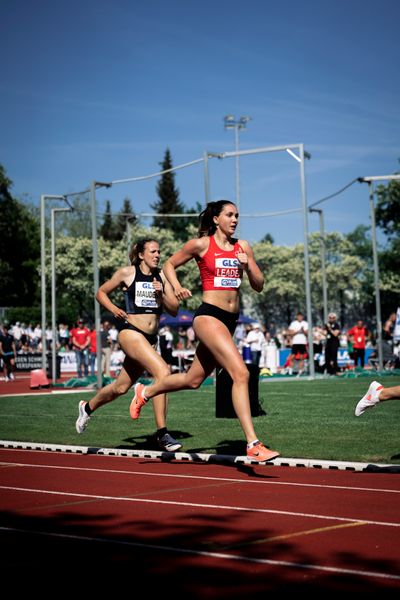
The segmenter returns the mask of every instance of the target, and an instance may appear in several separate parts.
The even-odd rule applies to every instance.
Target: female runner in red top
[[[247,441],[247,457],[258,462],[264,462],[276,458],[280,453],[267,449],[258,439],[252,422],[248,388],[249,372],[232,338],[239,314],[239,289],[244,271],[253,289],[259,293],[263,289],[264,277],[255,261],[252,249],[247,241],[233,238],[238,222],[238,214],[236,206],[231,201],[221,200],[209,203],[200,216],[199,237],[189,241],[164,264],[163,270],[174,291],[176,297],[180,302],[192,296],[191,292],[180,284],[175,269],[193,259],[198,263],[203,289],[202,303],[195,313],[193,323],[194,331],[199,342],[192,365],[187,373],[169,375],[146,387],[142,384],[136,384],[134,397],[131,404],[130,412],[132,419],[137,419],[142,406],[151,398],[161,393],[185,389],[197,389],[216,366],[224,368],[232,379],[232,402]]]

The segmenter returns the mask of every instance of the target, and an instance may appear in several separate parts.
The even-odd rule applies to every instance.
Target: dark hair
[[[201,212],[199,216],[199,220],[198,237],[201,237],[214,234],[216,230],[216,225],[214,222],[213,218],[221,213],[225,205],[230,204],[235,204],[229,200],[220,200],[207,203],[206,208]]]
[[[154,242],[158,243],[156,239],[151,238],[147,238],[138,241],[132,245],[129,254],[129,259],[132,265],[139,266],[141,261],[139,254],[144,252],[146,243]]]

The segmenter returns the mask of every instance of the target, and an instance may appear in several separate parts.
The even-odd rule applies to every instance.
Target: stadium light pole
[[[308,327],[308,344],[309,366],[309,376],[314,379],[315,373],[313,342],[313,334],[311,294],[309,259],[309,254],[308,213],[306,192],[305,169],[304,165],[305,159],[311,159],[311,154],[304,149],[304,144],[298,144],[297,146],[299,153],[299,157],[290,146],[285,147],[286,152],[296,160],[300,165],[301,197],[302,201],[303,223],[304,251],[305,290],[306,296],[306,307]]]
[[[208,165],[209,153],[205,150],[203,154],[204,164],[204,175],[205,197],[205,204],[207,205],[209,201],[210,197],[209,178],[209,170]]]
[[[368,180],[371,222],[372,244],[373,253],[374,275],[375,298],[376,312],[377,339],[378,351],[378,360],[379,370],[383,370],[383,360],[382,337],[382,325],[381,308],[379,282],[380,281],[379,266],[377,252],[376,225],[374,201],[374,185],[373,180]]]
[[[308,215],[306,191],[305,168],[305,158],[310,159],[311,155],[304,150],[304,144],[299,144],[298,148],[299,150],[300,173],[303,221],[304,251],[305,277],[306,306],[308,326],[308,343],[309,365],[309,374],[311,378],[315,377],[314,353],[313,346],[313,331],[312,314],[311,291],[310,277],[309,258],[309,252]]]
[[[103,382],[101,364],[101,343],[100,320],[100,308],[99,304],[96,300],[96,294],[99,287],[98,251],[97,234],[98,234],[96,188],[100,187],[111,187],[112,183],[103,183],[95,181],[92,181],[90,188],[91,210],[92,242],[92,248],[93,256],[92,260],[93,268],[93,280],[94,302],[95,329],[96,331],[96,349],[97,371],[97,389],[101,389]]]
[[[66,196],[62,195],[50,195],[44,194],[41,195],[40,210],[40,222],[41,254],[41,307],[42,351],[42,368],[46,373],[47,365],[47,361],[46,356],[47,352],[46,343],[46,278],[45,269],[46,265],[45,246],[45,211],[46,201],[51,200],[62,200],[68,204]]]
[[[248,116],[241,116],[238,120],[232,115],[226,115],[224,118],[224,125],[225,129],[234,129],[235,133],[235,147],[236,157],[235,155],[236,165],[235,171],[236,177],[236,205],[240,216],[240,181],[239,158],[239,131],[246,128],[247,123],[252,119]],[[240,237],[240,226],[238,223],[238,237]]]
[[[325,240],[324,219],[323,210],[319,209],[309,208],[310,213],[314,212],[319,214],[320,236],[321,260],[322,284],[323,308],[323,315],[324,323],[327,323],[328,318],[327,299],[327,291],[326,270],[325,249],[326,251]]]
[[[73,207],[67,206],[69,207],[52,208],[51,211],[51,279],[52,283],[51,288],[51,300],[52,322],[52,381],[54,385],[57,379],[56,374],[56,358],[57,354],[56,341],[56,283],[55,256],[55,214],[58,212],[64,212],[71,211]]]
[[[126,235],[127,241],[128,259],[129,261],[129,256],[131,245],[131,223],[135,223],[136,219],[135,215],[126,215]]]

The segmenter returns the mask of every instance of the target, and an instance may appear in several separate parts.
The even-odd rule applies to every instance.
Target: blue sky
[[[399,34],[400,3],[396,0],[277,1],[267,0],[140,1],[130,0],[0,0],[2,75],[0,82],[0,160],[13,182],[12,194],[39,202],[40,194],[65,194],[86,189],[92,180],[114,181],[157,173],[168,146],[175,167],[202,158],[205,152],[234,151],[234,131],[224,130],[223,117],[228,114],[253,118],[240,134],[240,150],[302,143],[312,158],[305,163],[308,205],[336,192],[359,176],[386,175],[399,170],[400,147],[399,78]],[[301,208],[299,164],[284,151],[240,158],[240,213],[260,214]],[[326,230],[347,233],[360,224],[370,225],[367,185],[356,183],[341,194],[323,203]],[[240,235],[253,243],[269,232],[279,245],[303,242],[303,216],[297,212],[284,216],[242,217]],[[100,211],[110,198],[113,212],[119,211],[124,197],[129,197],[136,213],[152,212],[150,205],[156,201],[156,178],[141,182],[118,184],[97,193]],[[205,201],[203,164],[199,163],[175,173],[181,201],[189,208]],[[210,199],[226,197],[235,201],[235,159],[210,160]],[[318,215],[310,215],[309,231],[318,231]]]

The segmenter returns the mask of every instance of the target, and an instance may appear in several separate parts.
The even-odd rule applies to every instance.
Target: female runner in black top
[[[169,367],[157,352],[157,334],[160,316],[164,308],[173,316],[177,314],[179,303],[169,283],[158,266],[160,261],[160,250],[158,242],[152,239],[145,239],[134,244],[130,253],[131,265],[118,269],[111,278],[99,287],[96,297],[99,303],[117,319],[121,322],[119,329],[118,342],[125,355],[122,369],[116,380],[103,388],[88,402],[80,401],[79,406],[79,414],[76,424],[77,433],[82,433],[87,427],[91,414],[100,407],[127,393],[138,378],[146,371],[158,379],[170,373]],[[183,446],[168,433],[166,426],[167,402],[166,394],[160,394],[153,399],[158,443],[161,449],[174,452]],[[118,288],[123,288],[125,299],[125,308],[121,308],[112,302],[109,295]]]

